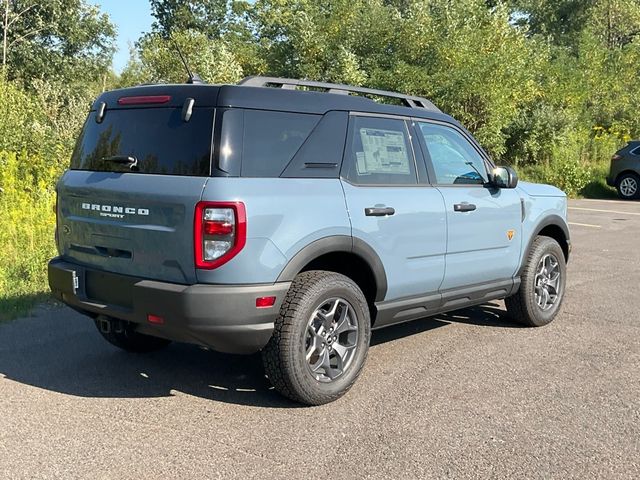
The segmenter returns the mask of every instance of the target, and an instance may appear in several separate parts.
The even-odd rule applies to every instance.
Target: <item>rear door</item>
[[[446,246],[446,218],[441,194],[426,183],[426,172],[418,170],[406,119],[362,115],[351,115],[348,136],[341,176],[352,227],[352,235],[364,241],[375,250],[383,263],[387,278],[388,290],[385,300],[389,300],[437,292],[444,275],[444,258]]]
[[[418,121],[415,125],[419,137],[430,161],[428,165],[433,182],[444,197],[448,228],[447,238],[446,271],[441,291],[511,279],[518,268],[521,248],[522,216],[520,197],[516,190],[487,188],[484,184],[487,178],[487,163],[479,151],[461,130],[451,125]]]
[[[210,173],[212,133],[214,109],[210,107],[194,108],[187,122],[180,106],[146,106],[108,109],[99,123],[93,113],[88,118],[73,155],[70,169],[58,183],[58,238],[61,254],[64,258],[100,270],[178,283],[191,283],[195,281],[193,242],[194,210]]]

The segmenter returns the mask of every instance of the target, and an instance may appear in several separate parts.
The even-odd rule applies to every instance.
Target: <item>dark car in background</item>
[[[623,148],[614,154],[611,160],[610,172],[607,178],[607,184],[616,188],[621,199],[629,200],[640,198],[640,141],[631,141]]]

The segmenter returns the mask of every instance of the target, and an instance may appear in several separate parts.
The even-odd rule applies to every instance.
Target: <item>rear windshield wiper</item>
[[[120,164],[127,165],[132,169],[137,166],[137,158],[133,156],[119,155],[108,157],[103,157],[102,160],[107,162],[111,162]]]

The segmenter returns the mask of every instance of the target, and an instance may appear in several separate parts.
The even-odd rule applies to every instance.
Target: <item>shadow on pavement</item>
[[[41,312],[36,317],[22,319],[0,326],[0,375],[17,382],[52,391],[82,397],[127,398],[147,398],[171,396],[175,391],[199,397],[228,403],[276,408],[291,408],[299,406],[285,399],[272,390],[263,370],[260,355],[244,356],[222,354],[191,345],[173,344],[163,351],[146,354],[131,354],[116,349],[103,340],[90,320],[66,308],[58,308]],[[390,327],[374,332],[371,345],[379,345],[411,335],[418,334],[456,322],[495,327],[514,327],[503,318],[505,313],[494,305],[488,305]]]
[[[507,312],[496,303],[489,303],[483,305],[463,310],[454,311],[434,317],[452,323],[462,323],[466,324],[490,327],[513,328],[525,328],[508,317]]]
[[[4,295],[0,297],[0,322],[14,319],[26,315],[33,306],[45,302],[53,304],[53,300],[49,294],[40,293],[38,294],[24,294]]]

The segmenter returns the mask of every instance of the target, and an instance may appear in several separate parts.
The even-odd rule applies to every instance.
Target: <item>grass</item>
[[[0,297],[0,323],[26,316],[32,311],[35,306],[43,304],[55,304],[56,302],[47,292],[42,291],[35,293],[29,293]]]
[[[579,192],[578,195],[580,198],[603,199],[617,199],[617,192],[613,187],[609,187],[606,183],[606,177],[609,172],[609,162],[597,162],[592,168],[592,180],[587,183]]]
[[[26,315],[37,304],[48,299],[47,264],[48,260],[54,256],[56,252],[53,239],[53,229],[51,225],[37,227],[30,222],[25,225],[12,229],[10,225],[0,224],[0,228],[4,228],[5,235],[0,234],[2,249],[0,249],[0,322]],[[23,218],[28,218],[29,214],[25,214]],[[49,214],[54,214],[49,210]]]
[[[53,209],[55,202],[55,194],[53,190],[58,173],[44,158],[28,156],[24,153],[0,152],[0,320],[6,320],[27,314],[33,306],[47,298],[47,261],[57,253],[54,241],[55,217]]]

